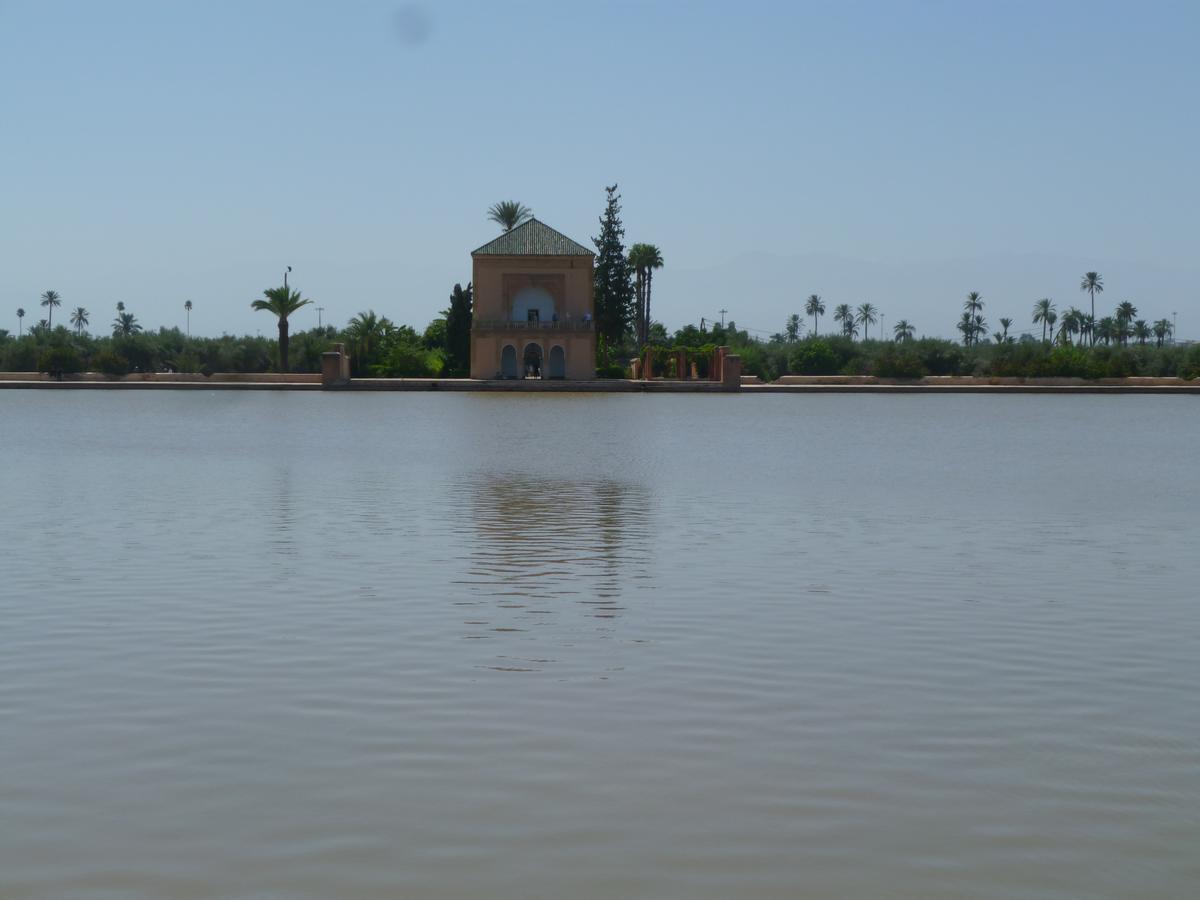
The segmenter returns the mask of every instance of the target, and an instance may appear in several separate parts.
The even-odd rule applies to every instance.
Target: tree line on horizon
[[[1051,298],[1040,298],[1033,306],[1032,322],[1035,327],[1041,325],[1043,342],[1052,341],[1064,345],[1072,345],[1077,334],[1080,342],[1092,347],[1100,340],[1106,345],[1126,345],[1132,339],[1143,345],[1152,338],[1160,348],[1174,335],[1173,321],[1164,317],[1151,323],[1137,317],[1139,309],[1130,301],[1120,302],[1111,316],[1095,319],[1095,294],[1104,292],[1103,279],[1098,272],[1088,272],[1082,277],[1080,288],[1090,294],[1092,313],[1086,313],[1072,305],[1060,317]],[[984,300],[978,290],[966,294],[961,315],[955,326],[967,348],[987,341],[988,324],[983,314]],[[862,326],[864,340],[869,339],[869,327],[879,321],[879,310],[867,301],[856,308],[844,303],[834,307],[833,319],[840,324],[840,335],[856,339]],[[812,293],[805,302],[805,316],[813,316],[813,328],[808,337],[819,333],[819,317],[826,314],[826,305],[819,295]],[[783,331],[772,335],[771,341],[790,342],[800,340],[801,316],[793,313],[787,320]],[[893,325],[893,339],[897,342],[912,341],[915,336],[915,326],[906,319],[900,319]],[[1001,329],[992,333],[991,340],[994,344],[1011,343],[1017,339],[1009,333],[1014,319],[1002,317],[997,321]]]

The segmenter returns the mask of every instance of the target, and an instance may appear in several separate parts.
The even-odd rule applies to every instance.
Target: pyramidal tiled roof
[[[532,218],[522,224],[505,233],[474,251],[471,255],[526,256],[593,256],[593,252],[536,219]]]

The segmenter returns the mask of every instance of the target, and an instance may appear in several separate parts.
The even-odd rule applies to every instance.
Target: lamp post
[[[319,306],[315,308],[318,313],[318,329],[321,329],[322,325],[322,314],[325,308]]]
[[[1175,345],[1177,341],[1176,333],[1177,321],[1177,311],[1173,311],[1172,330],[1171,341],[1172,345]]]

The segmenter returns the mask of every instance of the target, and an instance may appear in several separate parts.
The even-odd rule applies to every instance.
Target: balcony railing
[[[545,321],[499,320],[485,320],[475,319],[472,323],[472,330],[479,331],[524,331],[528,330],[574,332],[589,332],[593,330],[593,322],[589,320],[577,319],[565,319]]]

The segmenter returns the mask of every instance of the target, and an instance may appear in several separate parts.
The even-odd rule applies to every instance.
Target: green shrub
[[[76,374],[82,370],[82,363],[78,353],[70,345],[58,345],[46,348],[39,354],[38,363],[38,371],[60,379],[65,375]]]
[[[923,338],[910,344],[910,348],[915,352],[927,374],[935,376],[947,376],[963,374],[971,370],[974,366],[968,360],[963,348],[948,341],[934,338]]]
[[[919,379],[927,373],[916,351],[897,345],[891,344],[884,347],[879,353],[874,362],[873,369],[873,374],[879,377],[899,379]]]
[[[793,351],[788,361],[789,373],[801,375],[827,375],[836,374],[842,367],[844,363],[834,351],[829,342],[821,338],[814,338],[800,342]]]
[[[626,368],[619,364],[611,363],[606,365],[598,365],[596,371],[597,378],[606,379],[620,379],[628,377]]]
[[[419,342],[401,341],[390,347],[383,361],[371,367],[372,374],[385,377],[437,377],[441,373],[444,363],[441,351],[425,349]]]
[[[126,358],[110,350],[105,350],[96,355],[93,359],[92,364],[95,370],[111,377],[122,377],[130,372],[129,362]]]

